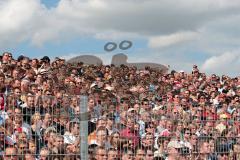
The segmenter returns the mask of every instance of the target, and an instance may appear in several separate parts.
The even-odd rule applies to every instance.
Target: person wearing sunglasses
[[[18,159],[17,152],[17,148],[11,147],[7,148],[6,148],[3,158],[5,160],[17,160]]]

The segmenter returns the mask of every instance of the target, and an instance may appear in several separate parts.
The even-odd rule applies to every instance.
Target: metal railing
[[[164,159],[168,157],[174,156],[180,159],[219,158],[240,159],[240,136],[239,129],[240,123],[238,116],[232,115],[228,117],[227,113],[221,114],[216,112],[216,116],[210,116],[209,110],[202,111],[180,110],[172,109],[167,106],[152,104],[146,101],[130,101],[111,99],[112,100],[76,95],[63,95],[55,97],[50,95],[46,95],[42,96],[9,94],[1,96],[0,142],[1,159],[38,159],[42,160],[47,159],[62,159],[66,160],[71,159],[135,159]]]
[[[19,159],[88,159],[88,142],[87,144],[88,127],[87,96],[64,96],[58,97],[48,96],[20,95],[11,94],[7,96],[1,96],[3,104],[0,112],[1,117],[0,122],[0,147],[1,157],[5,159],[11,159],[11,157]]]

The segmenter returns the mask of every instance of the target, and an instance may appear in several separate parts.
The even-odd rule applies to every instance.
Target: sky
[[[60,57],[68,59],[81,55],[95,55],[101,58],[105,64],[110,64],[112,56],[118,53],[123,53],[128,55],[128,62],[152,62],[170,66],[170,70],[190,72],[194,64],[198,65],[201,72],[209,74],[215,73],[219,75],[239,76],[240,64],[240,0],[202,0],[200,1],[192,0],[87,0],[0,0],[0,52],[8,51],[13,53],[16,58],[20,55],[24,55],[33,58],[40,58],[47,55],[53,59],[56,57]],[[130,40],[133,44],[129,50],[120,50],[117,46],[117,49],[111,52],[104,51],[104,45],[108,42],[115,42],[117,45],[124,40]]]

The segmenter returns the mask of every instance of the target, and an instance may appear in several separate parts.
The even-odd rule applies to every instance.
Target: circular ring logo
[[[113,42],[109,42],[104,45],[104,50],[108,52],[114,51],[117,47],[118,46],[117,43]],[[132,42],[127,40],[123,40],[125,41],[121,41],[119,45],[119,49],[124,50],[126,50],[132,47]]]
[[[122,41],[119,45],[119,48],[122,50],[126,50],[132,47],[132,42],[127,40]]]
[[[113,42],[109,42],[105,44],[104,49],[105,51],[110,52],[116,49],[117,48],[117,44]]]

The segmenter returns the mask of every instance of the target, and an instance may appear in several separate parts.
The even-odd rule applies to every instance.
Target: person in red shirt
[[[139,141],[139,137],[135,131],[134,133],[134,121],[132,119],[128,119],[126,124],[126,128],[124,129],[120,132],[120,136],[123,137],[131,139],[133,142],[134,147],[136,147],[138,145]]]

